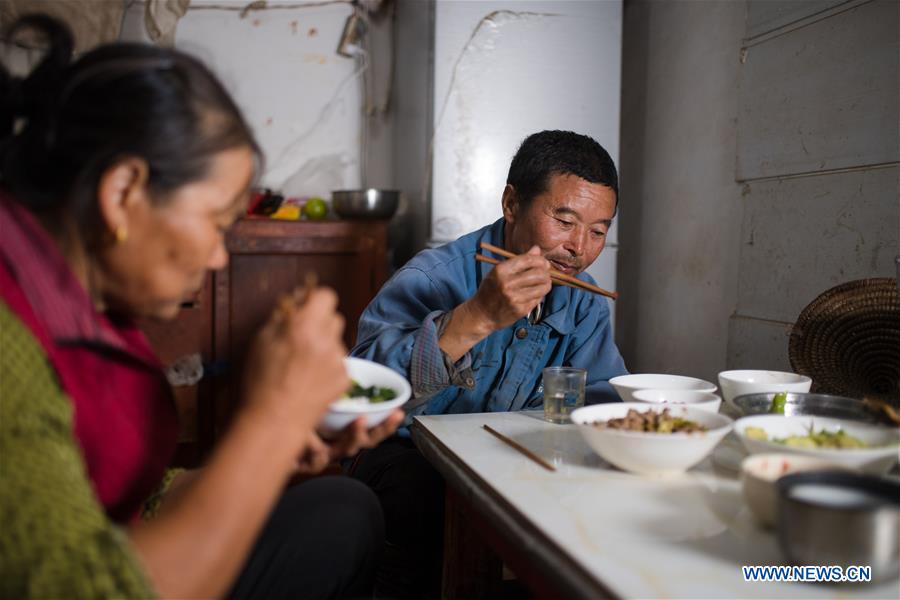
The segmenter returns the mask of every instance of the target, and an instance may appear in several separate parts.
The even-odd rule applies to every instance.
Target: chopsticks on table
[[[608,297],[614,300],[618,299],[618,292],[611,292],[583,281],[577,278],[555,270],[551,269],[550,274],[553,283],[583,290]],[[493,253],[506,258],[514,258],[516,255],[504,249],[485,242],[481,242],[480,247]],[[476,261],[483,262],[495,265],[499,264],[501,261],[477,253],[475,256]]]
[[[484,429],[499,439],[535,462],[544,468],[550,471],[556,471],[555,467],[523,446],[511,439],[493,429],[486,424],[482,424]]]

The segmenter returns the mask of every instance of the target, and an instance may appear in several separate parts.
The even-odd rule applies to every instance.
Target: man
[[[584,271],[600,255],[617,208],[617,173],[609,154],[590,137],[564,131],[543,131],[527,137],[513,158],[502,197],[503,218],[440,248],[422,251],[392,277],[362,314],[353,355],[373,360],[407,375],[413,387],[413,398],[406,407],[410,415],[520,410],[542,404],[541,371],[546,366],[571,366],[587,369],[587,403],[618,400],[607,380],[627,372],[612,337],[607,300],[585,291],[551,285],[550,268],[594,283]],[[395,438],[358,457],[352,473],[375,489],[386,513],[387,538],[421,572],[430,567],[426,557],[439,553],[442,493],[441,480],[408,439]],[[475,260],[483,241],[518,255],[495,266]]]

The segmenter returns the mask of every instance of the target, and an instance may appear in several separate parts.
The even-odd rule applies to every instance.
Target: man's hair
[[[555,175],[574,175],[591,183],[601,184],[610,188],[616,193],[616,206],[618,202],[618,180],[616,167],[606,150],[592,138],[569,131],[546,130],[528,136],[521,144],[511,163],[506,183],[515,188],[520,205],[527,207],[536,196],[546,191],[550,178]]]

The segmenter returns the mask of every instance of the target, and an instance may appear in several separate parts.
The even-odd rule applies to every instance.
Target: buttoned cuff
[[[450,319],[451,312],[434,311],[427,316],[416,335],[413,345],[410,366],[410,377],[415,399],[423,401],[451,385],[471,389],[475,388],[475,380],[472,368],[472,360],[470,351],[454,362],[440,349],[439,340]]]

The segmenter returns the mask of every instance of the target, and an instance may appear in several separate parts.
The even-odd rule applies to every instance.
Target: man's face
[[[543,256],[550,261],[552,268],[570,275],[579,273],[592,264],[604,247],[607,233],[615,213],[616,203],[616,193],[608,186],[591,183],[574,175],[551,175],[546,191],[539,195],[525,208],[520,205],[515,190],[508,185],[503,196],[503,209],[506,222],[505,236],[507,249],[517,254],[526,253],[534,244],[539,247]]]

